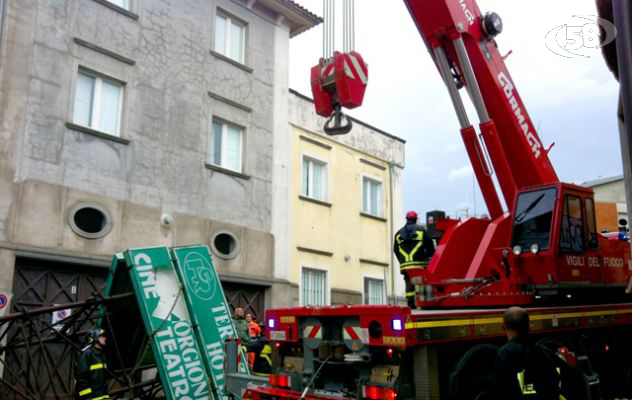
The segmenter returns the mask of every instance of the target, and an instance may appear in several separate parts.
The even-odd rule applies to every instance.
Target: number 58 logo
[[[549,50],[557,55],[568,58],[587,58],[591,57],[587,53],[598,49],[610,43],[615,39],[617,32],[615,26],[608,20],[595,16],[580,16],[576,15],[572,17],[584,20],[582,25],[573,25],[563,24],[550,30],[545,37],[545,45]],[[603,29],[603,36],[600,27]]]

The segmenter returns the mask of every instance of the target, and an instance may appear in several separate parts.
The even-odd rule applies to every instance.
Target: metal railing
[[[133,292],[103,298],[97,295],[84,301],[26,310],[0,317],[0,400],[26,399],[31,400],[74,399],[74,365],[82,350],[86,333],[98,325],[107,331],[106,357],[108,364],[110,394],[111,398],[126,398],[153,399],[161,397],[162,387],[160,380],[154,377],[149,378],[142,372],[152,366],[145,352],[140,352],[136,345],[139,341],[147,342],[146,334],[139,319],[138,329],[123,330],[124,326],[112,321],[133,313],[135,305]],[[51,317],[53,313],[62,310],[71,310],[68,317],[53,324]],[[129,340],[133,335],[137,339]]]

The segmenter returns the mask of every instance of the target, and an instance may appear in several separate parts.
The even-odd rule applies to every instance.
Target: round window
[[[73,206],[69,213],[69,224],[72,230],[77,234],[83,237],[91,239],[101,238],[109,233],[112,227],[111,219],[107,211],[100,205],[92,203],[81,203]]]
[[[227,231],[218,231],[214,236],[211,241],[212,247],[213,252],[219,257],[225,259],[231,259],[237,256],[240,249],[239,242],[235,236],[231,233]]]

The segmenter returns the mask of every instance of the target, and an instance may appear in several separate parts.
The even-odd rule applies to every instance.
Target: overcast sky
[[[403,2],[399,0],[356,0],[356,18],[355,47],[369,65],[369,82],[363,106],[349,113],[355,117],[406,140],[406,165],[404,175],[404,210],[415,209],[421,214],[434,209],[443,209],[453,216],[458,210],[468,207],[471,215],[475,204],[478,215],[486,212],[478,186],[474,185],[471,167],[460,138],[459,126],[445,87]],[[545,35],[561,24],[580,25],[588,21],[572,17],[576,15],[596,15],[594,0],[533,0],[526,2],[495,0],[477,0],[481,11],[496,11],[503,18],[504,30],[497,38],[500,54],[514,51],[505,62],[545,147],[555,144],[549,155],[561,181],[576,183],[622,173],[621,158],[616,120],[618,85],[607,68],[599,50],[580,49],[588,58],[565,58],[552,53],[545,45]],[[310,96],[309,71],[322,55],[322,25],[291,39],[290,50],[290,87]],[[308,9],[322,16],[322,0],[294,0]],[[470,108],[470,121],[476,121],[474,111]],[[341,41],[341,33],[339,29],[335,35]],[[337,20],[342,18],[339,10]]]

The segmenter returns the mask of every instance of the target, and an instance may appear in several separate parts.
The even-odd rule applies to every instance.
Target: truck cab
[[[626,284],[632,277],[629,242],[623,240],[619,241],[610,240],[596,230],[595,206],[592,189],[565,183],[531,188],[522,191],[518,194],[514,210],[511,240],[511,267],[540,298],[555,297],[569,301],[582,301],[575,298],[588,296],[587,289],[593,297],[596,291],[608,291],[610,297],[615,301],[624,299]]]

